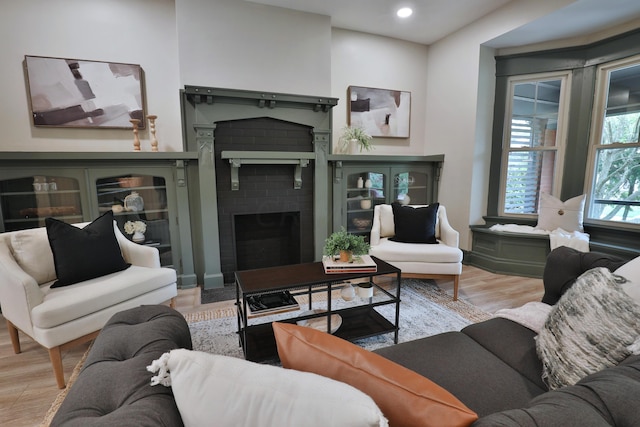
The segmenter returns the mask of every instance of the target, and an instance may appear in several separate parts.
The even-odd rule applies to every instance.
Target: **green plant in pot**
[[[353,143],[359,148],[359,152],[364,150],[369,151],[373,149],[372,141],[372,137],[364,131],[364,129],[357,127],[345,126],[343,130],[342,134],[339,140],[343,152],[349,152],[349,145]]]
[[[368,254],[370,246],[365,240],[364,236],[347,233],[343,226],[341,230],[332,234],[325,240],[324,251],[324,255],[331,256],[340,255],[340,262],[351,262],[354,255],[356,256]]]

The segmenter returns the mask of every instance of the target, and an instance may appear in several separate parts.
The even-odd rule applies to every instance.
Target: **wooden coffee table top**
[[[272,267],[249,270],[235,272],[236,282],[240,288],[242,294],[248,294],[289,289],[300,286],[306,286],[366,277],[389,274],[397,274],[400,270],[392,265],[375,257],[371,257],[377,265],[377,272],[373,273],[325,274],[322,262],[316,262]]]

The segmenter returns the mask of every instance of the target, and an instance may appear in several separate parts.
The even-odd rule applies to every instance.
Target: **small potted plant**
[[[369,151],[373,149],[372,141],[372,137],[359,127],[345,126],[342,134],[339,140],[343,152],[347,152],[352,151],[352,155],[356,150],[353,148],[357,147],[360,152],[364,150]],[[350,146],[352,150],[348,150]]]
[[[341,262],[348,262],[352,261],[354,254],[355,256],[368,254],[370,246],[365,240],[363,236],[348,233],[343,227],[341,230],[332,234],[325,240],[324,255],[329,256],[335,256],[339,254]]]

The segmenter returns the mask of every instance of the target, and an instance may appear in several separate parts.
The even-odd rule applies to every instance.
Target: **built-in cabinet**
[[[190,214],[184,168],[185,161],[172,159],[166,153],[160,156],[135,156],[123,154],[121,159],[103,160],[96,155],[87,154],[81,159],[68,158],[55,163],[57,156],[50,154],[51,159],[41,160],[20,159],[15,161],[0,159],[0,232],[43,227],[45,218],[52,217],[68,223],[88,222],[109,211],[113,212],[117,224],[124,235],[140,244],[158,248],[161,265],[176,269],[182,284],[188,287],[196,284],[189,228]],[[144,228],[143,237],[137,236],[134,240],[133,223]],[[180,232],[179,219],[183,220],[188,232]],[[46,167],[40,167],[40,163],[46,163]]]
[[[369,156],[372,160],[352,159],[348,156],[333,156],[333,230],[338,230],[343,227],[350,233],[363,235],[368,239],[371,229],[375,205],[388,204],[396,201],[402,204],[429,204],[437,201],[437,188],[439,173],[444,156],[401,157],[387,156],[383,157]]]

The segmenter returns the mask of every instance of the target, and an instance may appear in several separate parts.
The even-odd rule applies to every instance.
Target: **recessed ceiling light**
[[[397,12],[397,16],[401,18],[406,18],[412,15],[413,11],[412,9],[407,7],[402,7],[404,8],[400,8]]]

